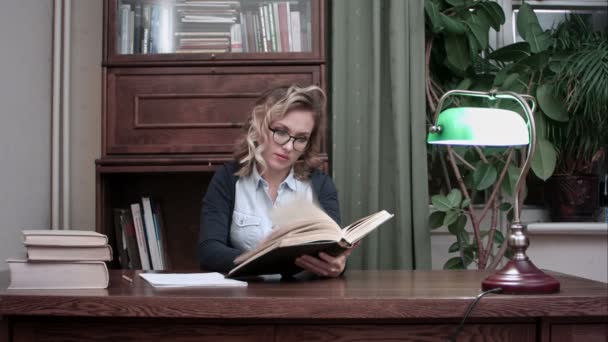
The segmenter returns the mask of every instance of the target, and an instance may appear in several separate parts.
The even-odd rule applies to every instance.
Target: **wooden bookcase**
[[[115,247],[113,208],[127,208],[131,203],[140,202],[142,196],[147,195],[159,202],[163,217],[169,262],[172,269],[198,269],[196,253],[202,199],[216,167],[230,160],[234,141],[241,132],[241,127],[256,98],[267,88],[295,83],[302,85],[316,84],[326,90],[326,0],[299,0],[290,2],[291,12],[281,8],[287,1],[259,1],[255,0],[225,1],[235,14],[230,24],[218,25],[183,23],[186,14],[201,15],[202,1],[191,1],[189,8],[184,0],[104,0],[104,25],[102,123],[102,155],[96,162],[96,230],[108,235]],[[260,16],[272,10],[275,5],[279,10],[279,26],[275,26],[279,32],[289,32],[288,37],[298,36],[286,30],[284,13],[295,13],[301,19],[299,43],[276,49],[268,39],[265,52],[259,24],[263,21]],[[196,36],[197,32],[214,32],[211,48],[195,46],[182,38]],[[250,31],[241,34],[243,52],[238,52],[238,34],[227,34],[237,22]],[[143,32],[149,17],[149,10],[156,19],[147,33]],[[328,133],[322,137],[323,155],[327,161]],[[141,37],[157,36],[156,44]],[[231,37],[226,48],[223,36]]]

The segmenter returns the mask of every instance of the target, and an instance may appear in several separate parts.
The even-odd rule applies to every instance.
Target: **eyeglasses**
[[[295,151],[301,152],[305,151],[308,145],[309,139],[308,137],[299,137],[291,136],[287,131],[279,129],[274,129],[269,127],[269,129],[273,134],[273,138],[274,142],[282,146],[286,144],[293,139],[293,147]]]

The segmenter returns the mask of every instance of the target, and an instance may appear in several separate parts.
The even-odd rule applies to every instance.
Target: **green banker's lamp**
[[[427,142],[432,144],[486,146],[522,146],[529,145],[527,155],[516,184],[514,200],[514,219],[509,229],[508,246],[512,252],[512,258],[501,270],[486,278],[482,283],[482,291],[500,288],[504,293],[517,294],[534,294],[551,293],[559,291],[560,285],[556,279],[546,274],[535,266],[525,253],[529,245],[529,240],[525,234],[525,226],[520,220],[519,194],[530,167],[536,144],[535,124],[533,114],[536,105],[534,97],[506,91],[496,91],[484,92],[464,90],[452,90],[444,94],[439,101],[434,117],[434,125],[430,127]],[[523,109],[528,123],[523,120],[521,115],[513,111],[493,108],[461,107],[449,108],[441,113],[441,109],[446,99],[451,96],[467,96],[487,98],[491,100],[500,99],[508,99],[516,101]],[[527,101],[531,102],[531,108]]]

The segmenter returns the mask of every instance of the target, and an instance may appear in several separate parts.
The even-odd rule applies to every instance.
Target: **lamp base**
[[[510,260],[501,270],[485,279],[482,283],[482,290],[485,291],[497,288],[501,288],[505,294],[546,294],[558,292],[560,288],[560,284],[558,280],[546,274],[535,266],[529,259],[524,260]]]

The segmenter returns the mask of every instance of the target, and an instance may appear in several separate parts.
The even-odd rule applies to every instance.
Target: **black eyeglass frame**
[[[283,129],[274,129],[270,127],[268,127],[272,134],[274,142],[282,146],[288,143],[292,140],[293,140],[293,149],[299,152],[305,152],[308,147],[310,143],[310,138],[306,137],[296,137],[291,135],[286,131]],[[279,141],[276,134],[278,132],[280,132],[286,134],[289,138],[283,142]],[[296,147],[296,143],[299,139],[300,142],[303,139],[307,140],[305,146],[301,149]]]

